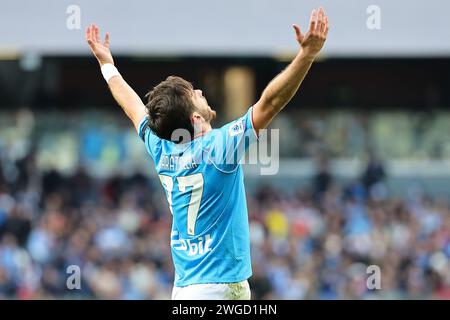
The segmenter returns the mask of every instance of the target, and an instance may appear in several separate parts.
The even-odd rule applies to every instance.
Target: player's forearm
[[[314,60],[314,56],[308,55],[301,49],[299,52],[290,64],[268,84],[261,97],[266,107],[270,109],[265,111],[275,114],[285,107],[295,94],[299,88],[302,82],[309,70]]]
[[[115,76],[109,80],[108,85],[111,92],[115,100],[122,108],[129,117],[133,116],[136,112],[145,112],[145,107],[142,101],[135,91],[131,88],[125,80],[120,76]]]
[[[109,79],[108,84],[110,90],[115,100],[121,107],[133,123],[137,129],[139,123],[146,114],[145,107],[141,99],[137,94],[119,74]]]

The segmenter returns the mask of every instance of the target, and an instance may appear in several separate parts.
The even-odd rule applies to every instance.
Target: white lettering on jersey
[[[174,231],[172,234],[171,245],[174,250],[181,251],[187,251],[189,256],[197,255],[199,254],[201,255],[210,251],[211,251],[211,247],[212,239],[210,234],[193,239],[182,239],[178,238],[178,231]]]

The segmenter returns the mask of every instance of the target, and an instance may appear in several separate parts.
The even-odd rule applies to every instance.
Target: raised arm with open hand
[[[141,99],[131,87],[127,83],[117,71],[111,74],[113,75],[108,80],[109,88],[115,100],[122,108],[133,123],[137,131],[138,130],[139,124],[146,114],[145,107]],[[86,31],[86,40],[99,63],[104,73],[109,67],[109,70],[116,70],[114,66],[114,61],[109,47],[110,45],[110,38],[109,33],[106,33],[104,44],[100,41],[99,28],[95,25],[90,25]]]
[[[300,45],[300,49],[297,55],[284,71],[283,71],[270,82],[263,92],[258,102],[254,105],[253,112],[253,122],[254,126],[257,131],[267,127],[275,116],[279,113],[292,98],[297,91],[299,87],[309,70],[314,60],[323,46],[328,33],[328,19],[322,7],[317,10],[313,10],[311,14],[309,28],[305,34],[302,33],[299,26],[293,24],[297,40]]]

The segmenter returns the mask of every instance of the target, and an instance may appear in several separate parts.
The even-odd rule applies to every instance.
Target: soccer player
[[[249,143],[258,140],[258,135],[286,105],[297,91],[324,43],[328,32],[328,19],[322,7],[311,12],[308,32],[302,33],[297,25],[293,25],[300,50],[290,64],[267,85],[260,98],[242,117],[217,129],[212,128],[211,121],[215,118],[215,114],[199,89],[194,89],[190,83],[179,77],[169,77],[151,90],[146,96],[146,105],[121,76],[114,64],[110,48],[110,38],[107,32],[104,43],[100,42],[99,29],[94,24],[86,29],[86,39],[101,68],[102,73],[113,96],[133,123],[149,154],[153,160],[173,216],[171,235],[171,251],[175,269],[175,281],[171,299],[251,299],[250,290],[247,280],[252,274],[250,256],[250,246],[248,218],[244,182],[240,160]]]

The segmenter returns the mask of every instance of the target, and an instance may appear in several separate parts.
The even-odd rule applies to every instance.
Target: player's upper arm
[[[132,108],[130,111],[130,114],[127,113],[128,116],[132,122],[137,132],[140,133],[140,126],[144,118],[145,119],[147,116],[147,114],[145,110],[145,106],[143,104],[140,106],[136,106],[136,108]]]
[[[262,96],[261,98],[253,107],[253,112],[252,116],[253,124],[255,130],[257,134],[259,134],[259,130],[267,128],[271,122],[278,112],[276,111],[277,109],[271,106],[270,102],[266,101]]]
[[[146,109],[144,104],[141,99],[136,93],[121,76],[115,76],[109,80],[108,85],[111,92],[114,98],[124,111],[128,117],[132,122],[137,131],[139,130],[139,125],[141,121],[146,115]]]

